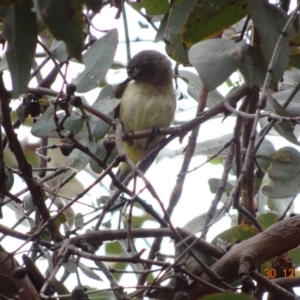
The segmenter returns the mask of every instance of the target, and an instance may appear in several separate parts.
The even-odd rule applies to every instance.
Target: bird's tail
[[[145,148],[144,143],[142,147],[139,145],[130,145],[129,143],[125,142],[123,143],[124,149],[125,151],[133,163],[136,164],[145,156],[147,152],[144,148]],[[127,176],[131,173],[131,169],[127,163],[125,162],[121,162],[120,165],[119,169],[116,174],[116,175],[121,182],[123,182]],[[113,183],[111,183],[110,188],[112,190],[116,190],[116,188]],[[147,143],[147,139],[145,139],[145,144]]]
[[[131,169],[130,168],[126,162],[122,162],[116,174],[116,176],[119,180],[120,182],[124,182],[124,181],[129,174],[131,173]],[[110,190],[114,191],[116,188],[113,182],[111,182],[110,186]]]

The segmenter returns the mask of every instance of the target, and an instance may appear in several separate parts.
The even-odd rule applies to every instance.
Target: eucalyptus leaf
[[[214,178],[210,178],[208,181],[208,182],[210,189],[211,193],[216,193],[220,182],[220,179]],[[233,187],[233,185],[229,182],[227,182],[225,188],[224,193],[228,194],[232,191]]]
[[[299,115],[299,112],[297,110],[295,113],[295,109],[299,109],[300,105],[300,91],[298,91],[295,95],[294,97],[287,107],[286,110],[289,114],[291,116],[295,116]],[[290,89],[281,90],[277,92],[271,94],[272,97],[277,100],[280,105],[283,106],[283,105],[293,92],[294,90],[294,88],[288,88]],[[299,77],[299,81],[300,83],[300,79]]]
[[[185,224],[182,228],[183,229],[192,234],[195,234],[200,232],[203,228],[203,224],[206,217],[207,213],[206,213],[199,215],[190,220],[189,222]],[[215,213],[215,215],[218,215],[220,211],[221,210],[217,210]],[[222,213],[222,216],[224,216],[226,212],[224,210],[224,213]]]
[[[286,210],[288,205],[290,205],[290,204],[293,199],[293,197],[281,198],[276,198],[268,197],[267,201],[266,203],[268,208],[272,211],[278,212],[278,213],[280,216],[285,213],[288,215],[294,212],[294,205],[291,206],[287,212]]]
[[[88,9],[92,10],[95,13],[101,12],[100,11],[103,5],[103,0],[84,0],[84,2]]]
[[[112,64],[115,54],[118,43],[118,33],[116,29],[114,29],[109,31],[102,37],[97,40],[86,52],[83,57],[85,68],[77,77],[72,80],[72,83],[76,85],[77,87],[76,91],[80,93],[84,93],[89,91],[99,86],[105,77],[107,72]]]
[[[201,89],[203,85],[198,75],[189,71],[183,70],[179,70],[178,73],[179,77],[188,82],[188,90],[187,90],[190,96],[197,101],[199,101]],[[224,98],[217,90],[214,90],[209,92],[207,100],[207,108],[211,108],[217,104]]]
[[[58,138],[59,136],[56,130],[57,128],[54,119],[54,106],[49,106],[44,113],[40,116],[36,118],[37,121],[32,125],[31,132],[35,137],[45,137]],[[73,112],[71,112],[69,117],[65,121],[63,124],[64,129],[61,132],[63,133],[69,130],[71,130],[75,136],[82,128],[83,124],[83,118]],[[61,122],[65,115],[65,112],[57,112],[58,122]]]
[[[90,162],[91,158],[89,155],[78,149],[74,149],[67,159],[67,164],[72,167],[78,170],[79,171],[83,170],[89,162]],[[85,137],[79,141],[81,144],[95,154],[97,150],[97,145],[94,141],[90,141],[88,137]]]
[[[55,0],[50,0],[46,1],[42,0],[37,0],[38,8],[43,20],[53,35],[57,40],[62,40],[66,43],[69,55],[76,58],[80,62],[82,58],[82,54],[84,38],[83,28],[84,26],[84,16],[82,10],[82,1],[80,0],[67,1]]]
[[[67,50],[67,46],[65,42],[60,40],[61,41],[57,41],[54,37],[51,45],[50,50],[53,55],[58,61],[63,62],[67,61],[69,55]]]
[[[161,22],[160,23],[159,27],[156,34],[154,41],[156,43],[164,39],[167,34],[167,28],[168,24],[169,14],[165,14]]]
[[[186,21],[182,30],[182,39],[184,47],[188,49],[197,42],[205,40],[214,37],[225,29],[232,25],[240,20],[249,13],[248,9],[247,0],[225,0],[221,1],[210,1],[208,6],[204,3],[199,3],[194,5]]]
[[[258,216],[257,219],[259,221],[263,228],[265,230],[271,226],[272,225],[278,222],[280,215],[277,213],[273,212],[269,212]]]
[[[252,87],[253,86],[262,86],[265,79],[266,74],[267,70],[267,65],[265,59],[263,55],[262,50],[259,46],[250,46],[247,54],[239,69],[248,85]]]
[[[216,245],[219,239],[226,241],[228,243],[232,244],[239,243],[252,237],[258,234],[259,234],[259,230],[255,227],[252,225],[250,226],[246,224],[242,224],[244,225],[238,225],[224,231],[219,234],[212,240],[211,244]]]
[[[99,281],[103,281],[100,276],[93,271],[92,268],[91,268],[80,262],[78,264],[79,269],[88,277],[95,280]]]
[[[265,138],[263,141],[256,154],[256,159],[258,164],[262,169],[267,170],[268,167],[270,163],[268,160],[264,160],[260,158],[263,157],[267,157],[271,158],[275,151],[275,148],[273,143],[269,140]]]
[[[4,32],[8,45],[6,55],[13,88],[13,97],[17,98],[20,94],[28,92],[27,91],[28,84],[30,80],[30,73],[36,48],[38,31],[37,24],[36,15],[33,11],[32,1],[24,0],[21,4],[2,7],[1,6],[0,13],[3,19],[4,27]]]
[[[12,189],[14,182],[14,177],[12,171],[9,169],[5,169],[5,173],[7,177],[6,186],[7,187],[5,187],[7,191],[10,191]]]
[[[78,267],[74,260],[70,258],[69,257],[68,261],[63,264],[63,266],[68,273],[75,273],[77,271],[77,267]]]
[[[92,106],[96,109],[103,113],[112,117],[116,116],[115,115],[115,110],[119,105],[122,99],[118,99],[114,97],[114,91],[112,87],[111,86],[107,86],[103,89],[102,89],[94,104]],[[91,114],[89,114],[88,121],[90,124],[91,129],[96,140],[97,141],[105,136],[106,133],[110,130],[111,126],[106,122],[100,119],[96,116]]]
[[[188,53],[187,49],[183,47],[182,40],[182,30],[185,23],[189,15],[192,8],[197,2],[197,0],[185,0],[173,5],[169,13],[168,27],[167,31],[169,34],[170,43],[167,44],[166,49],[168,55],[178,62],[184,65],[188,65],[189,63],[187,53]]]
[[[181,242],[175,242],[175,257],[176,261],[183,253],[187,253],[183,256],[182,256],[179,262],[183,264],[185,268],[195,275],[199,275],[203,274],[203,270],[198,261],[196,261],[194,257],[189,254],[189,252],[186,252],[186,246]],[[201,249],[196,249],[198,248],[194,247],[192,249],[195,256],[208,266],[211,266],[216,261],[213,257],[202,252]]]
[[[253,297],[250,296],[246,294],[242,293],[226,292],[228,293],[215,293],[215,294],[203,297],[202,300],[253,300]]]
[[[230,133],[214,139],[210,139],[202,142],[197,143],[196,146],[194,154],[197,155],[213,156],[214,155],[223,148],[225,144],[226,144],[231,140],[233,136],[232,133]],[[225,154],[228,152],[228,148],[225,148],[220,155]]]
[[[289,69],[285,71],[283,77],[283,81],[280,85],[284,87],[284,89],[294,88],[299,84],[300,80],[300,72],[299,68],[289,68]],[[299,97],[294,97],[294,100],[299,99]],[[299,100],[298,101],[299,103]]]
[[[84,228],[84,218],[83,216],[80,212],[76,214],[75,217],[75,228],[81,230]]]
[[[263,186],[262,192],[266,195],[272,198],[284,198],[293,197],[297,195],[300,191],[300,155],[299,151],[294,148],[290,147],[284,147],[275,152],[271,158],[270,157],[271,164],[268,170],[268,174],[270,179],[272,180],[272,184]]]
[[[275,46],[282,31],[287,21],[288,17],[285,12],[275,5],[265,1],[255,0],[249,0],[248,4],[252,20],[260,38],[262,47],[262,51],[264,55],[266,64],[268,65],[274,52]],[[272,77],[271,88],[276,87],[278,82],[282,77],[288,63],[290,52],[291,54],[291,48],[289,44],[289,41],[293,33],[293,27],[290,27],[282,42],[277,61],[272,70]]]
[[[130,2],[129,1],[130,6],[136,10],[141,11],[139,10],[145,9],[146,13],[149,15],[161,15],[167,13],[169,9],[170,5],[168,0],[142,0],[144,1]]]
[[[222,84],[234,72],[240,67],[246,54],[249,46],[243,41],[236,43],[230,40],[222,39],[213,39],[211,40],[206,40],[198,43],[192,46],[188,54],[190,63],[195,67],[200,77],[203,84],[209,91],[213,90]]]
[[[287,121],[282,121],[284,122],[278,123],[278,122],[273,125],[274,129],[283,137],[290,142],[296,145],[300,145],[294,133],[295,126],[291,122]],[[289,113],[269,94],[268,95],[268,103],[271,108],[271,110],[275,112],[277,114],[283,116],[291,117]]]

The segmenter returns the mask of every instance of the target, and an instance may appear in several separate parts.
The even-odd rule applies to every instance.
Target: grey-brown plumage
[[[122,98],[118,115],[124,126],[124,131],[140,131],[154,128],[169,127],[173,121],[176,107],[176,102],[174,90],[172,83],[173,73],[171,63],[167,57],[159,52],[151,50],[147,50],[139,53],[130,60],[127,67],[128,79],[116,88],[115,92],[116,98]],[[164,138],[164,136],[159,136],[150,140],[146,138],[135,140],[131,143],[123,142],[124,149],[131,160],[136,164]],[[120,181],[123,181],[131,171],[129,167],[126,163],[121,163],[118,173]]]

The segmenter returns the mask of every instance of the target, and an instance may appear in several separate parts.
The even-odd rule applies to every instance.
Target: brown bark
[[[241,262],[248,261],[251,267],[249,271],[253,271],[266,261],[278,255],[286,252],[296,247],[300,244],[300,216],[295,216],[295,217],[284,220],[273,225],[263,232],[241,243],[234,246],[210,268],[219,275],[225,282],[231,282],[238,277]],[[212,290],[199,284],[200,283],[192,283],[187,292],[192,300],[213,292]],[[201,279],[211,282],[211,279],[206,274],[202,274]]]
[[[9,254],[0,247],[0,272],[1,276],[0,281],[0,293],[4,295],[8,298],[13,298],[13,296],[19,297],[15,299],[24,300],[41,300],[38,294],[27,275],[22,279],[18,279],[15,277],[13,272],[15,268],[19,266],[17,262],[14,258],[8,258]]]

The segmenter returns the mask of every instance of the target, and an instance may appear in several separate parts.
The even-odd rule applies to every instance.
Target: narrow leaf
[[[300,193],[300,188],[299,184],[300,180],[300,155],[299,151],[291,147],[285,147],[280,149],[274,153],[271,160],[271,164],[268,170],[268,174],[271,180],[273,181],[271,185],[264,186],[262,190],[264,194],[270,197],[275,199],[282,198],[293,197]]]
[[[274,51],[275,46],[282,31],[287,21],[287,15],[281,9],[276,6],[265,1],[257,0],[249,0],[248,2],[251,15],[253,22],[262,42],[262,49],[265,59],[267,66],[270,61]],[[276,64],[272,72],[272,86],[275,86],[282,77],[289,60],[289,55],[291,52],[291,48],[289,42],[293,32],[293,28],[290,28],[286,36],[284,37]]]
[[[208,5],[198,4],[194,5],[184,25],[182,32],[182,40],[185,48],[189,49],[195,43],[215,36],[243,18],[245,16],[248,14],[247,0],[223,0],[217,2],[213,1]]]
[[[82,11],[82,1],[78,0],[67,1],[55,0],[38,0],[38,4],[41,15],[45,23],[49,29],[56,39],[61,40],[65,42],[67,46],[68,52],[70,56],[74,57],[81,62],[84,37],[83,29],[84,23],[84,17]]]
[[[37,26],[36,14],[32,10],[32,4],[30,0],[25,0],[20,4],[1,8],[1,13],[3,17],[4,27],[4,31],[8,44],[7,52],[6,54],[12,82],[13,90],[13,97],[17,98],[21,94],[27,92],[27,88],[30,78],[30,73],[36,48],[38,31]]]
[[[181,1],[178,5],[174,5],[170,11],[168,23],[168,28],[167,32],[169,33],[170,37],[170,43],[167,45],[166,50],[169,56],[171,57],[179,63],[181,63],[185,65],[189,65],[187,54],[187,49],[184,48],[182,42],[182,29],[193,7],[197,2],[197,0],[184,0],[186,1]]]
[[[209,90],[213,90],[223,83],[230,75],[238,69],[246,55],[249,46],[243,41],[236,43],[230,40],[220,39],[213,39],[200,42],[192,46],[192,47],[189,51],[189,61],[196,69],[201,79],[204,86]]]
[[[84,93],[89,91],[99,86],[101,82],[104,78],[108,70],[112,64],[118,42],[118,34],[116,29],[113,29],[104,36],[97,40],[87,51],[84,55],[83,60],[85,67],[84,71],[71,81],[73,84],[77,85],[77,92]]]

